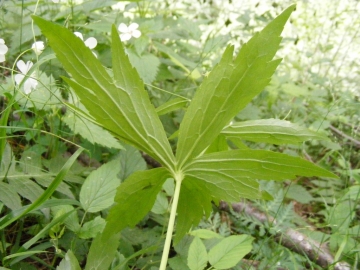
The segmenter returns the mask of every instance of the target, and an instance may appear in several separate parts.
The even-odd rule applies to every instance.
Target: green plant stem
[[[167,232],[161,262],[159,270],[165,270],[166,268],[169,252],[170,249],[172,236],[174,228],[176,212],[177,212],[177,207],[179,199],[181,185],[183,178],[182,172],[181,174],[175,174],[175,182],[176,182],[172,205],[170,215]]]

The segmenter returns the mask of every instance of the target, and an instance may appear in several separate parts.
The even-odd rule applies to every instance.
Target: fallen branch
[[[304,254],[312,261],[324,268],[331,266],[333,266],[335,270],[350,270],[350,266],[346,263],[342,262],[335,262],[334,258],[326,246],[321,244],[305,235],[300,232],[290,228],[288,228],[276,234],[275,238],[278,242],[280,244],[299,254],[304,255]],[[250,203],[240,202],[232,204],[232,208],[235,212],[240,213],[244,213],[258,220],[263,223],[267,222],[271,223],[275,225],[277,223],[276,218],[270,217],[253,206]],[[229,206],[225,202],[221,202],[219,209],[229,211]]]
[[[336,134],[342,137],[347,140],[351,141],[354,145],[355,147],[360,148],[360,141],[359,141],[344,133],[338,129],[331,125],[328,127]]]

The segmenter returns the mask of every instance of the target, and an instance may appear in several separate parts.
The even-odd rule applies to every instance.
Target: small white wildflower
[[[24,79],[28,72],[31,68],[33,65],[34,64],[30,61],[28,61],[25,65],[24,61],[21,60],[17,62],[17,66],[20,71],[21,71],[21,74],[16,74],[15,77],[15,81],[17,85],[21,85],[20,84]],[[38,83],[36,79],[33,78],[34,73],[30,75],[31,77],[26,78],[26,80],[24,83],[24,93],[26,94],[30,94],[33,89],[34,91]]]
[[[7,53],[8,49],[9,48],[5,45],[5,41],[2,39],[0,39],[0,62],[4,62],[5,60],[5,54]]]
[[[44,43],[43,41],[38,41],[34,43],[33,43],[31,48],[34,50],[35,54],[40,55],[44,49],[45,48]]]
[[[120,37],[121,41],[126,41],[131,39],[131,37],[138,38],[141,36],[141,33],[137,28],[140,26],[136,23],[132,23],[128,26],[121,22],[118,28],[118,31],[121,32]]]
[[[88,37],[90,38],[86,39],[85,42],[83,36],[80,32],[74,32],[74,34],[78,37],[83,41],[84,41],[85,44],[85,46],[92,50],[93,49],[97,46],[97,42],[96,38],[92,37]],[[93,55],[94,54],[96,58],[97,56],[93,51]]]

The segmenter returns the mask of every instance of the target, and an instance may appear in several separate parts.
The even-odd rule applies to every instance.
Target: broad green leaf
[[[109,207],[113,204],[116,192],[116,188],[120,185],[120,180],[117,175],[120,171],[119,160],[113,160],[103,165],[99,168],[91,173],[87,178],[81,188],[80,195],[80,202],[83,208],[87,212],[98,212],[105,209]]]
[[[119,149],[124,149],[121,145],[108,131],[99,126],[84,118],[77,117],[75,113],[68,112],[62,117],[62,121],[76,134],[79,134],[83,138],[87,139],[91,143],[95,144],[96,143],[105,147]]]
[[[4,150],[2,153],[2,160],[0,157],[0,181],[3,181],[6,174],[7,177],[10,174],[14,174],[15,172],[15,161],[13,153],[9,144],[8,144],[5,139]],[[0,127],[0,137],[2,131]],[[1,141],[1,136],[0,139]],[[0,155],[1,157],[1,153]]]
[[[191,235],[196,236],[202,239],[220,238],[224,238],[222,236],[217,233],[210,230],[204,229],[196,229],[198,230],[194,230],[189,233]]]
[[[157,115],[154,107],[151,103],[148,95],[144,88],[144,85],[135,69],[131,65],[126,55],[115,26],[112,27],[112,38],[113,68],[115,83],[116,86],[127,91],[125,95],[121,96],[122,99],[121,106],[125,107],[130,121],[129,121],[131,125],[137,125],[137,132],[146,137],[143,139],[149,145],[145,146],[151,149],[143,151],[156,158],[170,169],[174,162],[174,156],[170,145],[167,139],[165,131],[158,116]],[[132,138],[133,141],[138,139]],[[125,126],[123,130],[127,130]]]
[[[169,205],[167,196],[162,192],[161,192],[157,195],[156,200],[151,210],[153,213],[162,215],[166,213],[168,211]]]
[[[33,148],[30,148],[24,151],[22,156],[20,160],[20,166],[23,170],[23,174],[18,173],[13,175],[9,175],[10,178],[18,179],[20,180],[26,177],[26,178],[30,179],[35,179],[38,184],[42,186],[47,187],[51,185],[53,181],[54,175],[46,172],[42,169],[41,153],[37,151]],[[57,191],[58,191],[66,195],[70,198],[74,198],[74,196],[70,189],[70,187],[65,183],[61,181],[57,187]]]
[[[8,225],[17,220],[26,214],[37,208],[47,201],[50,197],[55,191],[62,181],[70,169],[72,165],[76,160],[80,154],[82,152],[83,148],[79,148],[68,160],[64,165],[60,171],[52,182],[45,191],[39,198],[20,213],[16,215],[10,215],[0,221],[0,230],[4,228]]]
[[[173,257],[168,260],[169,266],[174,270],[190,270],[186,263],[186,257],[180,256],[176,255],[178,256]]]
[[[188,254],[188,267],[192,270],[203,270],[206,266],[208,262],[208,256],[205,245],[204,244],[199,237],[195,236],[190,246]]]
[[[252,250],[252,245],[253,237],[246,235],[234,235],[228,237],[224,239],[210,250],[208,255],[210,264],[216,269],[229,269],[234,266],[248,253]]]
[[[131,50],[128,50],[128,53],[129,59],[133,67],[135,67],[140,76],[144,83],[151,84],[155,79],[158,72],[158,69],[160,64],[160,60],[155,56],[151,54],[144,54],[140,56]]]
[[[184,179],[181,188],[177,211],[178,214],[176,226],[176,234],[174,240],[175,246],[189,230],[193,226],[197,226],[204,215],[207,217],[209,216],[212,210],[211,197],[206,190],[201,190],[202,187],[194,186],[190,179]]]
[[[205,148],[211,144],[225,126],[232,120],[234,116],[250,102],[253,97],[260,93],[269,82],[271,77],[280,61],[278,60],[271,61],[279,47],[281,39],[280,35],[287,20],[294,9],[296,5],[292,5],[265,27],[260,33],[256,33],[241,49],[237,57],[233,61],[233,47],[230,46],[226,49],[220,62],[204,80],[196,92],[180,126],[177,152],[176,157],[180,168],[192,158],[198,156]]]
[[[105,69],[82,40],[77,37],[69,30],[33,15],[34,20],[48,40],[57,57],[72,78],[63,78],[72,88],[97,124],[108,130],[118,137],[147,153],[167,167],[172,169],[174,162],[174,157],[165,132],[140,78],[136,71],[131,65],[125,53],[116,28],[112,27],[112,46],[114,79],[113,80]]]
[[[93,241],[90,248],[87,258],[87,262],[84,270],[107,270],[114,259],[116,254],[119,243],[120,234],[115,234],[110,237],[104,241],[103,240],[102,234],[98,234]]]
[[[68,250],[64,258],[60,263],[56,270],[81,270],[79,263],[77,259],[71,250]]]
[[[286,193],[286,197],[299,202],[303,204],[307,204],[314,199],[310,192],[302,186],[300,185],[295,184],[291,184],[289,188],[287,189]]]
[[[277,153],[265,150],[252,150],[236,150],[225,152],[221,152],[208,154],[193,160],[185,169],[185,174],[190,177],[201,179],[205,182],[212,184],[225,191],[229,195],[220,198],[224,199],[231,198],[233,193],[230,188],[235,188],[240,196],[243,191],[236,185],[241,183],[246,188],[251,186],[250,182],[254,182],[256,179],[267,180],[284,180],[293,178],[297,176],[318,176],[323,177],[338,178],[336,175],[301,158],[286,155],[281,153]],[[209,189],[210,194],[213,193]]]
[[[63,214],[71,212],[71,214],[65,219],[63,223],[66,225],[66,228],[76,233],[80,230],[79,218],[77,213],[72,205],[58,205],[60,206],[55,206],[51,208],[51,211],[54,217],[55,218],[59,216],[59,213],[63,215]]]
[[[158,115],[163,115],[168,113],[179,109],[185,107],[188,101],[187,99],[178,97],[173,99],[172,99],[156,108],[156,111]]]
[[[86,239],[93,238],[104,229],[105,225],[105,220],[99,216],[98,217],[85,223],[84,224],[81,228],[78,234],[79,238]]]
[[[126,227],[133,227],[150,211],[156,199],[157,194],[159,193],[165,180],[169,177],[169,172],[164,168],[157,168],[151,170],[135,172],[118,187],[115,199],[115,205],[111,208],[108,216],[106,220],[107,222],[105,229],[103,233],[105,239],[119,232]],[[130,211],[128,210],[136,207],[136,211]]]
[[[145,161],[139,151],[135,148],[129,145],[124,145],[124,150],[120,151],[119,155],[115,159],[120,160],[119,163],[121,169],[120,170],[119,176],[121,180],[125,180],[127,178],[133,173],[137,171],[141,171],[146,169],[147,165]]]
[[[269,151],[263,150],[249,150],[237,150],[220,152],[203,155],[195,159],[184,168],[185,177],[182,183],[178,207],[178,216],[176,234],[174,242],[177,243],[188,231],[192,226],[196,226],[205,213],[206,217],[211,211],[211,201],[218,203],[221,199],[230,202],[237,202],[240,198],[259,199],[268,199],[269,195],[259,189],[259,184],[257,180],[282,180],[289,179],[299,176],[320,176],[337,178],[337,176],[303,159]]]
[[[254,120],[235,123],[228,127],[224,129],[221,133],[230,139],[235,138],[239,138],[245,140],[256,142],[264,142],[274,144],[296,144],[308,140],[312,139],[325,140],[330,140],[325,136],[320,134],[303,127],[301,127],[288,121],[275,119],[265,119],[261,120]]]
[[[19,209],[22,205],[21,206],[21,201],[16,189],[12,186],[7,183],[3,182],[0,182],[0,201],[12,210],[13,210]]]
[[[35,177],[34,177],[37,183],[42,186],[47,187],[48,187],[53,183],[54,179],[55,178],[51,175],[43,174],[44,175],[39,175]],[[71,190],[69,185],[68,185],[64,182],[60,182],[56,189],[57,191],[62,193],[68,197],[70,198],[74,198],[74,196]]]
[[[39,198],[44,191],[40,186],[33,181],[28,179],[29,178],[21,176],[19,177],[14,177],[16,178],[10,177],[8,181],[10,185],[23,197],[27,199],[32,202],[33,202],[38,198]]]

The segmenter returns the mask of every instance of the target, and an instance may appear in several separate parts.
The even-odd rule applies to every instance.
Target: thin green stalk
[[[164,247],[160,266],[159,270],[166,270],[167,263],[169,252],[170,249],[172,236],[174,228],[176,212],[177,212],[177,207],[179,199],[181,185],[183,178],[183,174],[181,173],[177,173],[179,174],[175,174],[175,181],[176,185],[175,186],[175,190],[170,215],[168,226],[165,243]]]

